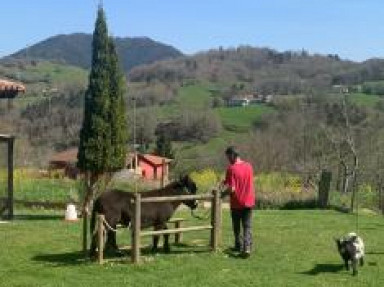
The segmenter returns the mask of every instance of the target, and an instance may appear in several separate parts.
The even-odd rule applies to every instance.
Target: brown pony
[[[133,217],[132,193],[114,189],[104,193],[97,198],[93,206],[90,228],[92,240],[90,251],[90,256],[94,257],[96,253],[97,236],[94,232],[95,225],[96,213],[105,215],[105,219],[109,226],[115,229],[118,223],[128,227]],[[187,200],[182,202],[171,202],[147,203],[142,203],[141,210],[141,228],[154,227],[155,230],[167,229],[167,223],[181,203],[183,203],[193,210],[197,207],[197,200]],[[179,195],[196,194],[197,188],[195,183],[191,180],[189,176],[185,176],[176,181],[172,182],[163,188],[153,190],[145,192],[141,192],[141,197],[154,197]],[[116,243],[116,234],[106,226],[107,234],[106,248],[111,249],[117,253],[121,254]],[[169,235],[164,235],[164,251],[169,253]],[[153,242],[152,251],[157,251],[159,236],[153,236]]]

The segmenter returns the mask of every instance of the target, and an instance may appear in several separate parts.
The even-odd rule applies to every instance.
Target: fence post
[[[7,202],[8,208],[8,219],[12,220],[14,215],[13,204],[14,206],[13,190],[14,186],[13,185],[14,165],[13,159],[14,157],[13,152],[14,154],[14,137],[11,137],[8,142],[8,204]]]
[[[328,206],[329,196],[330,186],[332,177],[332,173],[331,172],[326,170],[322,170],[321,177],[319,182],[318,199],[318,206],[321,208],[325,208]]]
[[[220,199],[219,190],[214,190],[212,191],[213,195],[211,207],[211,224],[213,228],[212,227],[211,234],[211,240],[210,244],[213,251],[217,251],[218,249],[219,238],[220,226]]]
[[[135,264],[139,263],[140,259],[140,241],[141,219],[141,194],[137,192],[134,195],[134,216],[132,234],[132,243],[131,258],[133,263]]]
[[[98,262],[99,264],[103,264],[103,260],[104,242],[104,215],[100,214],[98,216],[97,226],[98,224]]]

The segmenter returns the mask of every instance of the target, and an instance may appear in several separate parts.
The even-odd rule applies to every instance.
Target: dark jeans
[[[252,245],[252,223],[251,225],[252,217],[252,208],[244,208],[242,209],[231,209],[231,213],[233,230],[235,239],[235,248],[241,251],[251,251]],[[243,237],[240,233],[241,229],[241,225],[243,229]]]

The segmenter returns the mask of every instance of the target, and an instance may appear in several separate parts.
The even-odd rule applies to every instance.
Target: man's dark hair
[[[239,153],[237,149],[233,146],[230,146],[226,149],[225,154],[230,156],[237,157],[239,156]]]

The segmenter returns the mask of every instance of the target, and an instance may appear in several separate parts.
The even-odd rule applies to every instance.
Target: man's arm
[[[232,186],[233,181],[231,169],[227,169],[225,180],[221,183],[220,188],[222,190],[221,195],[222,198],[227,196],[235,192],[235,191]]]

